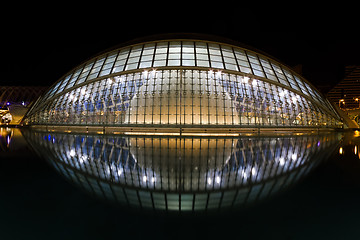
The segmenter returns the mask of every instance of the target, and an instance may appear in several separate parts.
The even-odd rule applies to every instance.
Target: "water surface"
[[[283,145],[276,143],[272,144],[271,139],[259,140],[253,149],[244,152],[251,167],[241,162],[243,152],[238,150],[242,146],[240,142],[249,144],[249,138],[238,139],[230,138],[216,142],[212,139],[182,139],[172,145],[164,145],[159,138],[153,139],[144,137],[136,138],[128,149],[137,160],[133,165],[118,165],[112,168],[111,161],[105,162],[104,166],[109,166],[110,179],[102,165],[96,164],[103,173],[94,174],[94,168],[87,168],[60,159],[82,159],[81,152],[94,157],[100,156],[102,147],[110,155],[111,149],[108,138],[100,137],[100,142],[96,143],[96,136],[88,136],[88,147],[81,146],[81,136],[59,136],[63,143],[62,148],[58,148],[52,142],[55,135],[47,136],[47,141],[41,133],[37,139],[44,144],[48,154],[41,158],[28,147],[18,129],[2,129],[1,136],[1,211],[2,215],[0,228],[3,239],[69,239],[69,237],[81,239],[97,239],[106,237],[161,238],[175,238],[202,237],[218,238],[231,237],[235,231],[241,237],[269,237],[284,239],[324,238],[337,239],[352,238],[357,235],[360,196],[359,181],[360,158],[359,154],[360,138],[351,132],[344,136],[338,146],[334,141],[334,152],[319,160],[309,157],[318,152],[305,151],[307,144],[301,145],[299,138],[292,143],[283,138]],[[137,209],[142,197],[136,194],[138,204],[121,204],[118,198],[111,200],[103,201],[103,197],[89,184],[91,192],[81,183],[76,183],[70,175],[63,174],[69,170],[73,170],[78,178],[82,174],[85,179],[95,179],[100,182],[136,191],[142,191],[146,193],[174,193],[180,191],[186,194],[210,194],[239,189],[249,189],[243,186],[262,185],[256,195],[254,204],[247,205],[248,200],[234,205],[247,206],[226,211],[226,204],[216,204],[215,213],[170,215],[145,213],[131,209]],[[259,198],[266,188],[267,179],[273,179],[277,172],[268,168],[272,163],[282,175],[288,170],[293,173],[299,171],[292,179],[290,188],[268,194],[263,198]],[[156,169],[162,166],[153,154],[163,154],[172,158],[183,157],[182,162],[172,168],[180,174],[175,179],[183,179],[171,185],[171,174],[158,174]],[[265,165],[257,153],[280,149],[284,145],[288,145],[287,154],[291,164],[286,167],[286,157],[281,161],[281,154],[271,162]],[[137,181],[121,182],[123,178],[117,178],[114,173],[123,168],[125,180],[127,170]],[[194,146],[194,140],[198,144],[207,143],[208,147],[186,152],[184,147],[189,142]],[[125,137],[124,145],[114,143],[113,158],[118,157],[114,152],[123,149],[133,140]],[[196,165],[199,174],[188,177],[185,167],[185,159],[190,159],[191,172],[195,172]],[[215,155],[215,160],[206,166],[204,159]],[[101,151],[92,155],[83,149],[91,150],[90,146]],[[302,159],[297,166],[292,158],[293,154]],[[321,148],[315,138],[311,149]],[[243,180],[245,171],[249,171],[248,183]],[[256,175],[251,173],[255,165],[259,171]],[[302,166],[306,166],[308,170],[299,175]],[[170,184],[161,183],[162,179],[170,179]],[[171,173],[171,168],[168,164],[166,173]],[[211,152],[220,146],[222,151]],[[148,151],[156,147],[158,153]],[[221,169],[222,175],[217,175],[217,169]],[[104,188],[97,189],[104,195]],[[33,146],[36,138],[30,138]],[[188,185],[185,179],[192,179]],[[314,166],[310,168],[310,162],[314,162]],[[156,176],[154,183],[151,176]],[[221,176],[219,185],[218,180],[217,176]],[[73,144],[68,142],[74,138]],[[56,154],[64,154],[62,158]],[[58,156],[53,158],[47,156]]]

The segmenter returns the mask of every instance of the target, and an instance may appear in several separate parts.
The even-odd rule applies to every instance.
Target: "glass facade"
[[[77,125],[140,126],[169,127],[178,126],[203,128],[207,126],[232,127],[311,127],[337,128],[341,125],[340,118],[326,99],[304,79],[287,67],[268,57],[240,47],[207,41],[189,40],[172,40],[141,43],[118,49],[93,58],[66,74],[44,94],[27,114],[26,123],[32,125]]]
[[[52,133],[36,131],[24,131],[24,136],[36,151],[45,157],[58,172],[71,182],[90,193],[126,206],[151,210],[183,212],[215,210],[224,208],[239,207],[259,201],[293,185],[305,176],[334,150],[338,144],[340,136],[336,134],[290,136],[214,137],[164,137],[142,136],[106,135]]]

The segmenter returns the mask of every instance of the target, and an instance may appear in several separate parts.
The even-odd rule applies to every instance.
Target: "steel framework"
[[[0,107],[3,107],[9,104],[20,104],[24,103],[24,105],[28,105],[33,102],[45,91],[47,87],[37,86],[0,86]]]
[[[214,126],[223,128],[266,127],[299,127],[336,128],[341,126],[340,118],[329,102],[308,82],[289,68],[267,56],[250,50],[232,45],[208,41],[180,39],[148,42],[128,46],[102,54],[84,63],[67,73],[44,94],[27,115],[26,123],[32,125],[102,126],[170,128],[187,127],[205,128]]]

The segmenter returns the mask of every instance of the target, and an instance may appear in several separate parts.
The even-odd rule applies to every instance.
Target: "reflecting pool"
[[[123,206],[138,209],[160,212],[203,212],[224,209],[241,208],[258,202],[289,188],[305,177],[318,165],[329,157],[332,152],[339,148],[339,144],[342,134],[335,133],[286,135],[282,134],[274,135],[260,135],[219,137],[201,136],[148,136],[63,133],[53,133],[30,130],[22,132],[28,142],[38,154],[42,156],[65,178],[80,188],[93,195]]]

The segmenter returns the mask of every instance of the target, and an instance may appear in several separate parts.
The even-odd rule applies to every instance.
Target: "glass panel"
[[[185,53],[189,53],[193,54],[194,52],[194,42],[186,42],[186,41],[182,43],[182,52]]]
[[[208,60],[201,60],[197,59],[197,66],[202,67],[210,67],[209,62]]]
[[[185,66],[195,66],[195,60],[187,59],[183,59],[182,61],[182,65]]]
[[[91,71],[87,79],[87,81],[93,79],[97,77],[100,70],[105,60],[105,57],[98,59],[93,66]]]
[[[122,49],[119,53],[119,54],[113,68],[112,73],[114,73],[123,71],[126,60],[129,54],[129,48],[125,48],[127,49]]]
[[[142,55],[145,56],[149,55],[153,55],[155,50],[155,44],[153,43],[149,44],[145,44],[144,47]]]
[[[286,78],[282,71],[281,67],[275,63],[273,62],[271,62],[271,64],[280,83],[285,84],[283,85],[289,86],[289,83],[288,83]]]
[[[74,74],[72,76],[67,85],[65,89],[71,88],[74,84],[80,74],[82,70],[83,69],[79,69],[77,70],[76,70]]]
[[[315,126],[333,121],[323,110],[292,91],[258,79],[214,70],[203,71],[181,69],[183,70],[155,70],[141,71],[107,78],[82,86],[60,96],[50,103],[46,114],[53,116],[51,121],[57,122],[89,125],[96,124],[108,124],[119,126],[149,124],[153,126],[162,125],[175,126],[180,124],[205,127],[209,125],[237,125],[254,127],[255,126]],[[314,91],[309,84],[304,83],[296,76],[292,76],[288,70],[284,70],[285,75],[291,84],[300,83],[300,89],[310,93],[318,102],[323,103],[320,94]],[[68,82],[73,83],[78,76],[86,71],[80,68],[75,71],[73,75],[68,75],[61,84],[57,84],[60,93]],[[179,59],[168,59],[168,66],[180,64]],[[183,64],[194,64],[195,59],[184,60]],[[149,67],[151,62],[141,62],[141,67]],[[165,59],[154,61],[165,66]],[[204,64],[208,61],[196,59],[198,64]],[[38,119],[46,123],[47,120],[39,115]],[[221,67],[222,62],[213,62]],[[202,186],[207,186],[206,180]],[[212,182],[217,176],[213,175]],[[139,178],[144,177],[140,173]]]
[[[111,70],[112,66],[113,67],[115,59],[117,55],[118,54],[114,53],[110,55],[109,55],[106,60],[99,75],[99,76],[103,76],[109,74]]]
[[[202,42],[196,42],[196,53],[199,54],[206,54],[207,56],[208,52],[206,43]]]
[[[134,46],[131,50],[130,54],[128,58],[127,65],[125,67],[125,71],[128,70],[136,69],[139,63],[141,53],[142,49],[143,46],[137,45],[139,46]]]

